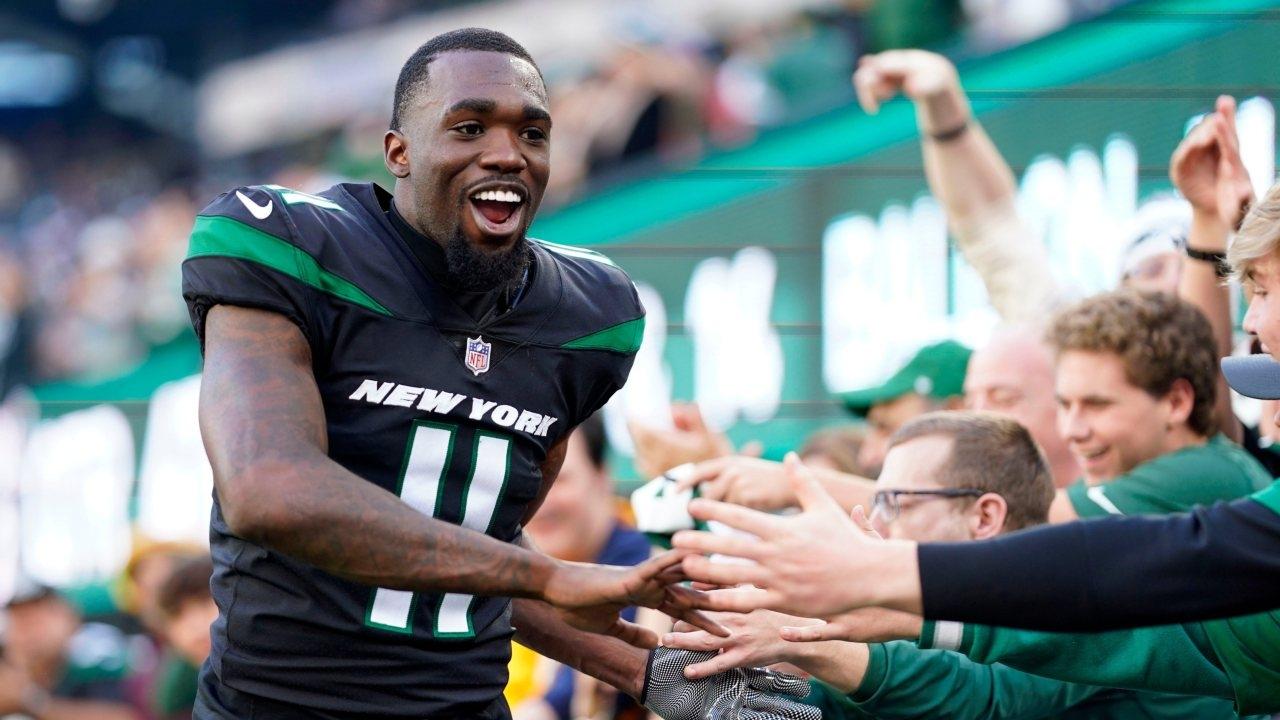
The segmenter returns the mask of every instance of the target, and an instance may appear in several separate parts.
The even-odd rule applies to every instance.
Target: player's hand
[[[1208,115],[1188,133],[1175,150],[1170,163],[1170,179],[1197,212],[1216,218],[1228,231],[1236,227],[1253,198],[1253,187],[1239,152],[1239,144],[1235,121],[1236,104],[1233,98],[1223,95],[1218,98],[1214,112]]]
[[[726,435],[709,427],[704,420],[697,403],[675,403],[671,409],[673,428],[661,428],[638,422],[630,422],[628,426],[635,448],[634,462],[642,475],[653,477],[664,473],[669,469],[688,463],[695,463],[732,454],[735,450]]]
[[[578,629],[615,636],[637,647],[650,648],[657,646],[657,635],[653,631],[623,620],[618,614],[630,606],[654,608],[672,617],[713,633],[727,635],[727,631],[695,608],[695,602],[702,592],[678,584],[687,579],[681,565],[687,552],[668,551],[634,567],[624,567],[560,562],[544,593],[546,601],[560,609],[565,621]]]
[[[804,679],[760,669],[735,669],[696,681],[686,678],[685,670],[688,666],[710,660],[714,652],[694,652],[660,647],[651,652],[640,700],[644,706],[666,720],[822,720],[820,709],[799,703],[793,698],[804,698],[810,687]]]
[[[781,463],[751,457],[731,456],[698,463],[691,472],[677,480],[677,489],[682,490],[697,486],[701,497],[767,511],[782,510],[796,505],[796,498]]]
[[[915,640],[919,638],[924,621],[920,616],[904,612],[879,608],[862,608],[829,618],[826,622],[792,624],[779,628],[779,634],[783,641],[793,643],[817,642],[835,640],[870,643],[897,640]]]
[[[735,668],[761,667],[775,664],[797,662],[798,643],[789,643],[781,638],[780,630],[785,627],[803,627],[809,625],[821,625],[823,621],[784,614],[768,610],[756,610],[749,613],[712,613],[711,617],[731,632],[729,637],[721,637],[684,625],[678,625],[662,638],[662,646],[678,649],[718,653],[709,659],[686,667],[685,676],[691,680],[697,680]]]
[[[876,114],[882,104],[900,93],[912,100],[920,111],[922,130],[932,133],[954,128],[969,117],[969,108],[954,65],[942,55],[922,50],[893,50],[861,57],[853,77],[853,83],[859,104],[869,114]]]
[[[697,499],[690,504],[690,512],[696,519],[719,522],[756,537],[725,536],[696,531],[681,531],[672,538],[676,547],[701,553],[684,558],[683,567],[690,580],[729,586],[754,585],[691,598],[696,607],[745,613],[762,607],[807,617],[829,617],[866,605],[892,604],[910,610],[919,604],[919,584],[914,542],[876,540],[856,525],[792,452],[785,461],[788,480],[804,512],[788,516],[775,516],[720,502]],[[707,555],[718,554],[750,561],[746,563],[711,562]]]

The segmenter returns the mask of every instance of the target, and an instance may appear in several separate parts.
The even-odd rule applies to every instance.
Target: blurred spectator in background
[[[854,425],[846,425],[820,430],[810,435],[798,451],[801,460],[810,468],[822,468],[853,475],[869,477],[870,473],[858,460],[866,434],[862,427]]]
[[[561,470],[540,508],[524,529],[534,544],[542,551],[561,560],[629,566],[648,560],[651,548],[645,535],[620,521],[614,488],[605,461],[606,440],[602,418],[597,413],[574,430],[570,438]],[[632,699],[603,684],[562,665],[549,672],[546,667],[555,664],[518,645],[514,647],[508,696],[516,720],[548,718],[616,717],[621,718],[645,717],[645,712]],[[629,608],[621,614],[626,620],[636,620],[636,608]]]
[[[207,555],[207,550],[187,543],[153,541],[141,535],[135,535],[131,553],[117,590],[119,607],[138,619],[144,629],[151,633],[158,639],[163,639],[164,614],[161,604],[161,589],[177,568],[192,559]]]
[[[888,448],[888,441],[896,430],[911,419],[932,411],[960,408],[963,404],[965,374],[971,351],[955,341],[945,340],[921,348],[886,381],[876,386],[844,392],[840,397],[846,408],[858,416],[865,418],[868,426],[858,457],[858,463],[869,471],[868,478],[878,475]]]
[[[131,642],[135,651],[130,673],[125,683],[125,692],[130,703],[141,711],[146,719],[164,717],[156,712],[156,696],[166,682],[166,673],[170,668],[165,612],[162,606],[162,589],[178,568],[191,561],[207,556],[208,550],[188,543],[155,541],[135,532],[129,559],[114,589],[115,600],[122,614],[110,618],[126,631],[132,633]]]
[[[1185,201],[1169,195],[1159,195],[1145,201],[1132,218],[1125,234],[1128,239],[1121,257],[1121,274],[1119,285],[1130,289],[1177,295],[1181,276],[1190,220],[1190,209]]]
[[[975,351],[970,358],[964,382],[966,407],[973,410],[994,412],[1013,418],[1026,427],[1046,455],[1056,487],[1063,488],[1078,480],[1080,469],[1076,459],[1058,430],[1057,419],[1057,401],[1054,390],[1055,364],[1053,353],[1045,338],[1045,329],[1039,325],[1008,325],[996,330],[985,346]]]
[[[39,720],[136,720],[140,716],[125,700],[124,680],[130,669],[130,649],[125,635],[118,628],[98,623],[83,623],[77,610],[53,589],[28,582],[19,588],[7,605],[8,626],[3,637],[3,656],[0,660],[0,715],[23,714]]]
[[[190,720],[197,693],[199,669],[209,655],[211,646],[210,627],[219,613],[211,595],[210,582],[213,570],[211,558],[206,554],[180,560],[161,586],[157,597],[164,639],[169,647],[161,660],[159,674],[152,699],[154,714],[162,720]]]
[[[983,280],[991,304],[1004,321],[1012,323],[1039,323],[1062,300],[1063,292],[1052,272],[1045,245],[1016,210],[1017,185],[1010,167],[975,118],[953,63],[941,55],[921,50],[896,50],[862,57],[852,79],[860,106],[871,115],[877,113],[881,104],[901,93],[914,103],[928,187],[943,209],[958,249]]]

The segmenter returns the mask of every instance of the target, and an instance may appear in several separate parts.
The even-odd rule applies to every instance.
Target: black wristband
[[[928,138],[934,142],[939,143],[944,143],[952,141],[959,138],[966,133],[970,126],[970,119],[968,117],[956,127],[937,132],[932,132],[927,134]]]
[[[1215,270],[1215,275],[1221,279],[1230,276],[1230,267],[1226,261],[1226,255],[1222,252],[1204,251],[1193,248],[1189,246],[1184,246],[1185,254],[1191,259],[1203,262],[1213,263]]]

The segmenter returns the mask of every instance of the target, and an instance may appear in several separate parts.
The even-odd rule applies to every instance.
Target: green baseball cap
[[[937,399],[943,399],[962,395],[967,366],[972,350],[959,343],[949,339],[921,348],[904,366],[885,382],[877,386],[845,392],[838,396],[850,412],[864,417],[873,405],[893,400],[911,392]]]

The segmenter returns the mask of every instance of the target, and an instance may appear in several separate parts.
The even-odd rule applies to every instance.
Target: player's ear
[[[971,537],[975,540],[987,539],[1000,534],[1004,527],[1008,512],[1007,501],[1000,494],[988,492],[979,497],[974,503],[970,511],[969,520]]]
[[[1178,378],[1174,382],[1165,397],[1169,410],[1169,418],[1170,422],[1178,424],[1186,422],[1194,409],[1196,398],[1194,388],[1186,378]]]
[[[409,176],[409,170],[408,141],[400,131],[391,128],[384,134],[384,163],[389,172],[396,178],[404,178]]]

